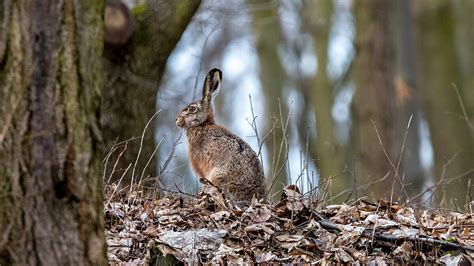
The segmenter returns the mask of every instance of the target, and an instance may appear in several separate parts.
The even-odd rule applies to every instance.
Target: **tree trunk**
[[[266,111],[268,120],[265,130],[270,130],[276,122],[276,126],[266,143],[268,151],[270,169],[266,169],[265,173],[266,175],[267,187],[271,188],[269,195],[279,199],[282,189],[288,181],[285,169],[285,158],[288,151],[285,141],[282,129],[282,121],[285,122],[288,114],[285,99],[282,92],[285,79],[285,72],[281,64],[278,52],[278,45],[281,40],[278,12],[279,5],[267,0],[251,0],[249,4],[257,4],[265,7],[256,9],[253,13],[253,25],[256,38],[256,47],[259,58],[260,70],[260,75],[265,96]]]
[[[328,180],[326,179],[344,170],[344,156],[343,147],[337,143],[335,123],[332,117],[332,108],[334,101],[334,85],[327,75],[328,57],[328,47],[330,31],[332,25],[331,20],[333,12],[333,2],[329,0],[311,1],[308,7],[308,23],[312,32],[318,65],[316,76],[313,82],[310,93],[310,99],[314,106],[314,110],[316,115],[316,135],[313,139],[312,144],[316,153],[315,162],[319,171],[320,179],[320,184]],[[351,186],[352,177],[348,181],[346,176],[339,176],[331,180],[331,192],[335,194]]]
[[[395,52],[391,31],[393,5],[392,1],[376,0],[355,1],[356,35],[356,48],[357,54],[355,60],[356,88],[353,104],[353,133],[357,165],[357,177],[360,177],[361,184],[368,184],[382,178],[391,170],[390,176],[385,181],[372,184],[367,190],[373,197],[390,196],[392,185],[395,180],[395,174],[384,153],[384,148],[391,160],[395,162],[398,157],[395,151],[395,125],[394,76],[394,66]],[[375,130],[372,121],[375,123],[383,144],[383,148],[380,144]]]
[[[165,69],[167,60],[200,4],[200,0],[170,1],[159,0],[151,1],[151,0],[134,8],[133,13],[135,21],[135,28],[131,41],[124,45],[107,44],[105,53],[106,69],[107,74],[102,101],[102,123],[107,150],[111,150],[113,143],[135,139],[127,144],[127,149],[119,161],[118,168],[124,170],[128,165],[134,163],[141,149],[141,154],[136,168],[139,173],[143,171],[147,162],[151,157],[156,146],[154,141],[155,131],[155,123],[150,123],[141,148],[140,148],[140,138],[147,123],[156,111],[156,99],[158,87]],[[145,172],[153,176],[158,172],[157,159],[152,159]],[[116,179],[122,175],[124,171],[118,171],[114,173],[106,173],[107,177],[111,174]],[[110,162],[115,163],[116,157],[111,157]]]
[[[3,0],[0,5],[0,98],[0,196],[0,265],[106,265],[102,205],[102,178],[99,169],[102,156],[99,152],[100,133],[98,123],[98,110],[102,85],[102,68],[101,59],[103,43],[102,1],[59,1]]]
[[[434,152],[434,176],[436,181],[442,178],[450,184],[438,188],[438,204],[442,199],[443,203],[450,205],[452,199],[458,206],[462,206],[466,198],[468,179],[473,177],[472,173],[459,179],[449,180],[459,175],[473,169],[474,147],[474,139],[470,128],[464,117],[456,92],[453,88],[452,83],[460,85],[464,84],[459,61],[456,53],[457,49],[455,41],[455,19],[451,1],[445,0],[436,1],[421,1],[415,6],[417,37],[416,41],[417,47],[418,70],[420,83],[420,96],[423,106],[423,112],[428,123]]]
[[[454,0],[452,3],[454,11],[455,26],[455,40],[457,60],[459,61],[460,69],[463,81],[462,83],[457,84],[461,94],[465,108],[470,120],[472,137],[474,137],[474,75],[472,74],[474,69],[474,15],[474,1]]]
[[[400,175],[404,178],[404,182],[408,193],[412,195],[418,194],[422,189],[424,183],[426,182],[425,175],[421,166],[419,151],[420,147],[419,126],[421,116],[419,99],[417,93],[417,83],[415,49],[413,23],[412,14],[410,6],[410,0],[396,1],[396,23],[394,23],[395,29],[397,57],[397,74],[395,78],[395,99],[398,115],[396,130],[397,142],[395,148],[400,150],[403,144],[403,139],[406,133],[404,150],[401,158],[400,169]],[[408,132],[407,126],[411,116],[412,118]]]

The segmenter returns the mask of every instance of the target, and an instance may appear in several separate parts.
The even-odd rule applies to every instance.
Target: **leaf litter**
[[[288,186],[283,192],[281,200],[274,205],[255,200],[245,207],[231,203],[216,189],[204,188],[195,200],[178,196],[169,196],[162,198],[146,198],[138,190],[130,194],[110,193],[113,189],[105,188],[106,205],[104,209],[107,247],[109,263],[113,265],[135,264],[146,265],[153,263],[157,256],[169,255],[186,264],[232,264],[308,263],[327,264],[331,263],[372,264],[388,264],[437,263],[451,265],[474,265],[474,222],[472,214],[437,210],[427,210],[417,211],[407,206],[381,200],[376,203],[361,199],[350,205],[344,204],[323,206],[320,202],[307,200],[295,186]]]

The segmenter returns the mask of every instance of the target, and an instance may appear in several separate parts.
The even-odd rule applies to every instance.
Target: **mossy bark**
[[[24,0],[19,1],[5,0],[0,4],[0,114],[0,203],[0,265],[102,265],[106,264],[102,203],[102,179],[99,169],[102,156],[98,148],[101,136],[98,124],[98,112],[102,82],[102,15],[103,1],[59,1],[55,2]]]

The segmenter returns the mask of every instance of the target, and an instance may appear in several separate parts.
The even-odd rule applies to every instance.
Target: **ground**
[[[315,263],[322,264],[338,262],[367,264],[371,262],[382,263],[437,263],[457,265],[474,263],[474,222],[472,214],[437,210],[417,210],[392,202],[380,201],[375,204],[361,198],[351,204],[326,205],[313,196],[300,194],[294,185],[285,189],[281,200],[274,205],[255,200],[248,206],[232,204],[215,188],[205,188],[197,197],[175,195],[159,199],[140,191],[128,193],[118,191],[115,186],[106,187],[105,200],[106,231],[109,263],[155,264],[157,259],[168,255],[188,264],[205,263],[221,264],[252,263]]]

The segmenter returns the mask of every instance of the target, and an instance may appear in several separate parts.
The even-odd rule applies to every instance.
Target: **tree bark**
[[[384,148],[392,161],[396,162],[398,157],[395,151],[395,125],[396,117],[394,95],[394,65],[395,53],[391,26],[393,5],[392,1],[376,0],[355,1],[356,37],[356,50],[357,54],[355,60],[356,90],[353,102],[353,134],[357,165],[357,175],[361,180],[363,184],[368,184],[372,181],[379,180],[391,171],[390,176],[385,181],[372,184],[368,190],[372,197],[390,196],[392,185],[396,182],[394,171],[384,153]],[[376,126],[383,144],[383,149],[380,144],[372,120]]]
[[[102,204],[102,178],[99,170],[101,157],[98,147],[101,136],[98,124],[98,110],[102,85],[101,57],[103,44],[102,18],[103,2],[99,0],[83,1],[61,1],[3,0],[0,5],[0,102],[0,191],[0,265],[106,265]]]
[[[126,151],[119,161],[118,168],[124,170],[129,164],[133,164],[137,158],[140,147],[140,138],[147,123],[156,111],[156,100],[157,92],[166,64],[167,60],[200,4],[200,0],[171,1],[156,0],[149,1],[136,7],[132,11],[135,22],[135,30],[130,42],[126,45],[122,46],[107,45],[105,53],[106,71],[106,79],[102,102],[102,117],[101,121],[106,142],[106,149],[110,150],[114,143],[135,139],[128,143]],[[152,155],[156,145],[154,141],[155,131],[155,124],[151,122],[141,148],[141,154],[136,168],[139,173],[143,171],[148,160]],[[157,160],[153,158],[147,168],[145,173],[152,176],[156,175],[158,167]],[[107,173],[107,177],[112,174],[114,179],[118,179],[124,171],[118,171],[114,173]],[[111,157],[111,162],[115,163],[116,157]]]

